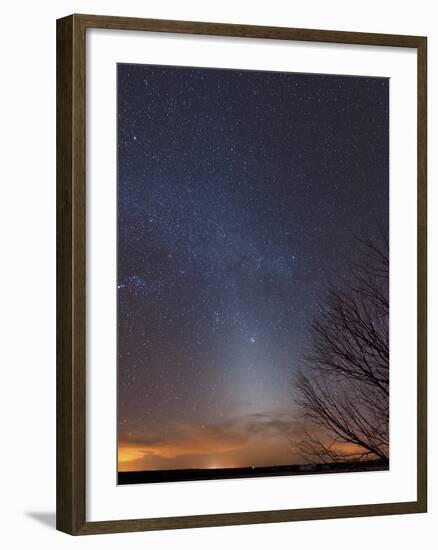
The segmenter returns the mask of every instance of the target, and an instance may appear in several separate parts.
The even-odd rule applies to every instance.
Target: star
[[[349,276],[348,266],[355,253],[354,234],[359,227],[364,234],[388,223],[388,192],[389,80],[381,78],[133,64],[117,64],[118,141],[117,220],[117,362],[119,438],[132,434],[131,441],[155,442],[165,450],[184,449],[184,456],[166,457],[144,452],[135,467],[156,469],[198,467],[222,462],[222,457],[207,452],[216,437],[222,445],[230,430],[241,446],[229,455],[230,466],[250,466],[261,460],[284,464],[288,457],[287,437],[280,435],[263,439],[263,449],[242,426],[255,426],[249,413],[275,416],[277,409],[293,410],[288,380],[303,360],[309,325],[321,304],[317,298],[332,275]],[[180,431],[187,430],[186,438],[205,453],[190,452]]]

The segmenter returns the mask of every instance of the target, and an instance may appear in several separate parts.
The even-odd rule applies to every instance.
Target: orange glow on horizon
[[[118,468],[120,472],[129,471],[191,469],[205,469],[295,465],[309,463],[299,452],[294,450],[288,443],[287,423],[278,425],[276,429],[272,429],[272,425],[261,423],[256,430],[253,425],[251,429],[244,425],[240,426],[181,423],[173,427],[173,432],[166,437],[152,436],[148,438],[135,435],[119,440],[118,449]],[[346,460],[361,452],[360,446],[349,443],[335,443],[330,448],[340,454],[345,455]]]

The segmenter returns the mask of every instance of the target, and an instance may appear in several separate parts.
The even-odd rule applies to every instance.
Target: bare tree
[[[321,303],[319,311],[310,328],[309,348],[305,355],[303,367],[296,376],[294,382],[295,399],[302,411],[304,422],[300,431],[292,437],[292,443],[307,459],[317,462],[330,462],[378,459],[388,460],[389,450],[389,332],[388,328],[389,306],[389,259],[387,238],[381,238],[379,245],[369,241],[361,241],[363,252],[362,260],[359,265],[354,266],[350,277],[330,286]]]

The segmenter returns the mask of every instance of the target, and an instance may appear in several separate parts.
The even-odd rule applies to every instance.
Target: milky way
[[[290,389],[290,374],[300,363],[309,323],[318,306],[318,295],[331,276],[345,273],[354,258],[355,237],[388,225],[388,79],[119,64],[117,71],[118,93],[118,415],[119,443],[144,450],[129,457],[129,469],[222,465],[284,464],[287,459],[287,427],[295,412]]]

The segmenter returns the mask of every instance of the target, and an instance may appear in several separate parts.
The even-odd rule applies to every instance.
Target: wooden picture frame
[[[57,20],[57,530],[76,535],[231,525],[427,512],[427,421],[426,334],[427,310],[426,306],[427,142],[427,42],[425,37],[225,24],[144,19],[76,14]],[[417,207],[418,231],[417,249],[418,301],[417,379],[417,499],[408,502],[233,513],[88,522],[86,518],[86,343],[86,251],[85,169],[86,161],[85,134],[86,119],[85,98],[85,33],[88,28],[95,28],[255,38],[411,48],[417,51],[417,99],[418,140]]]

